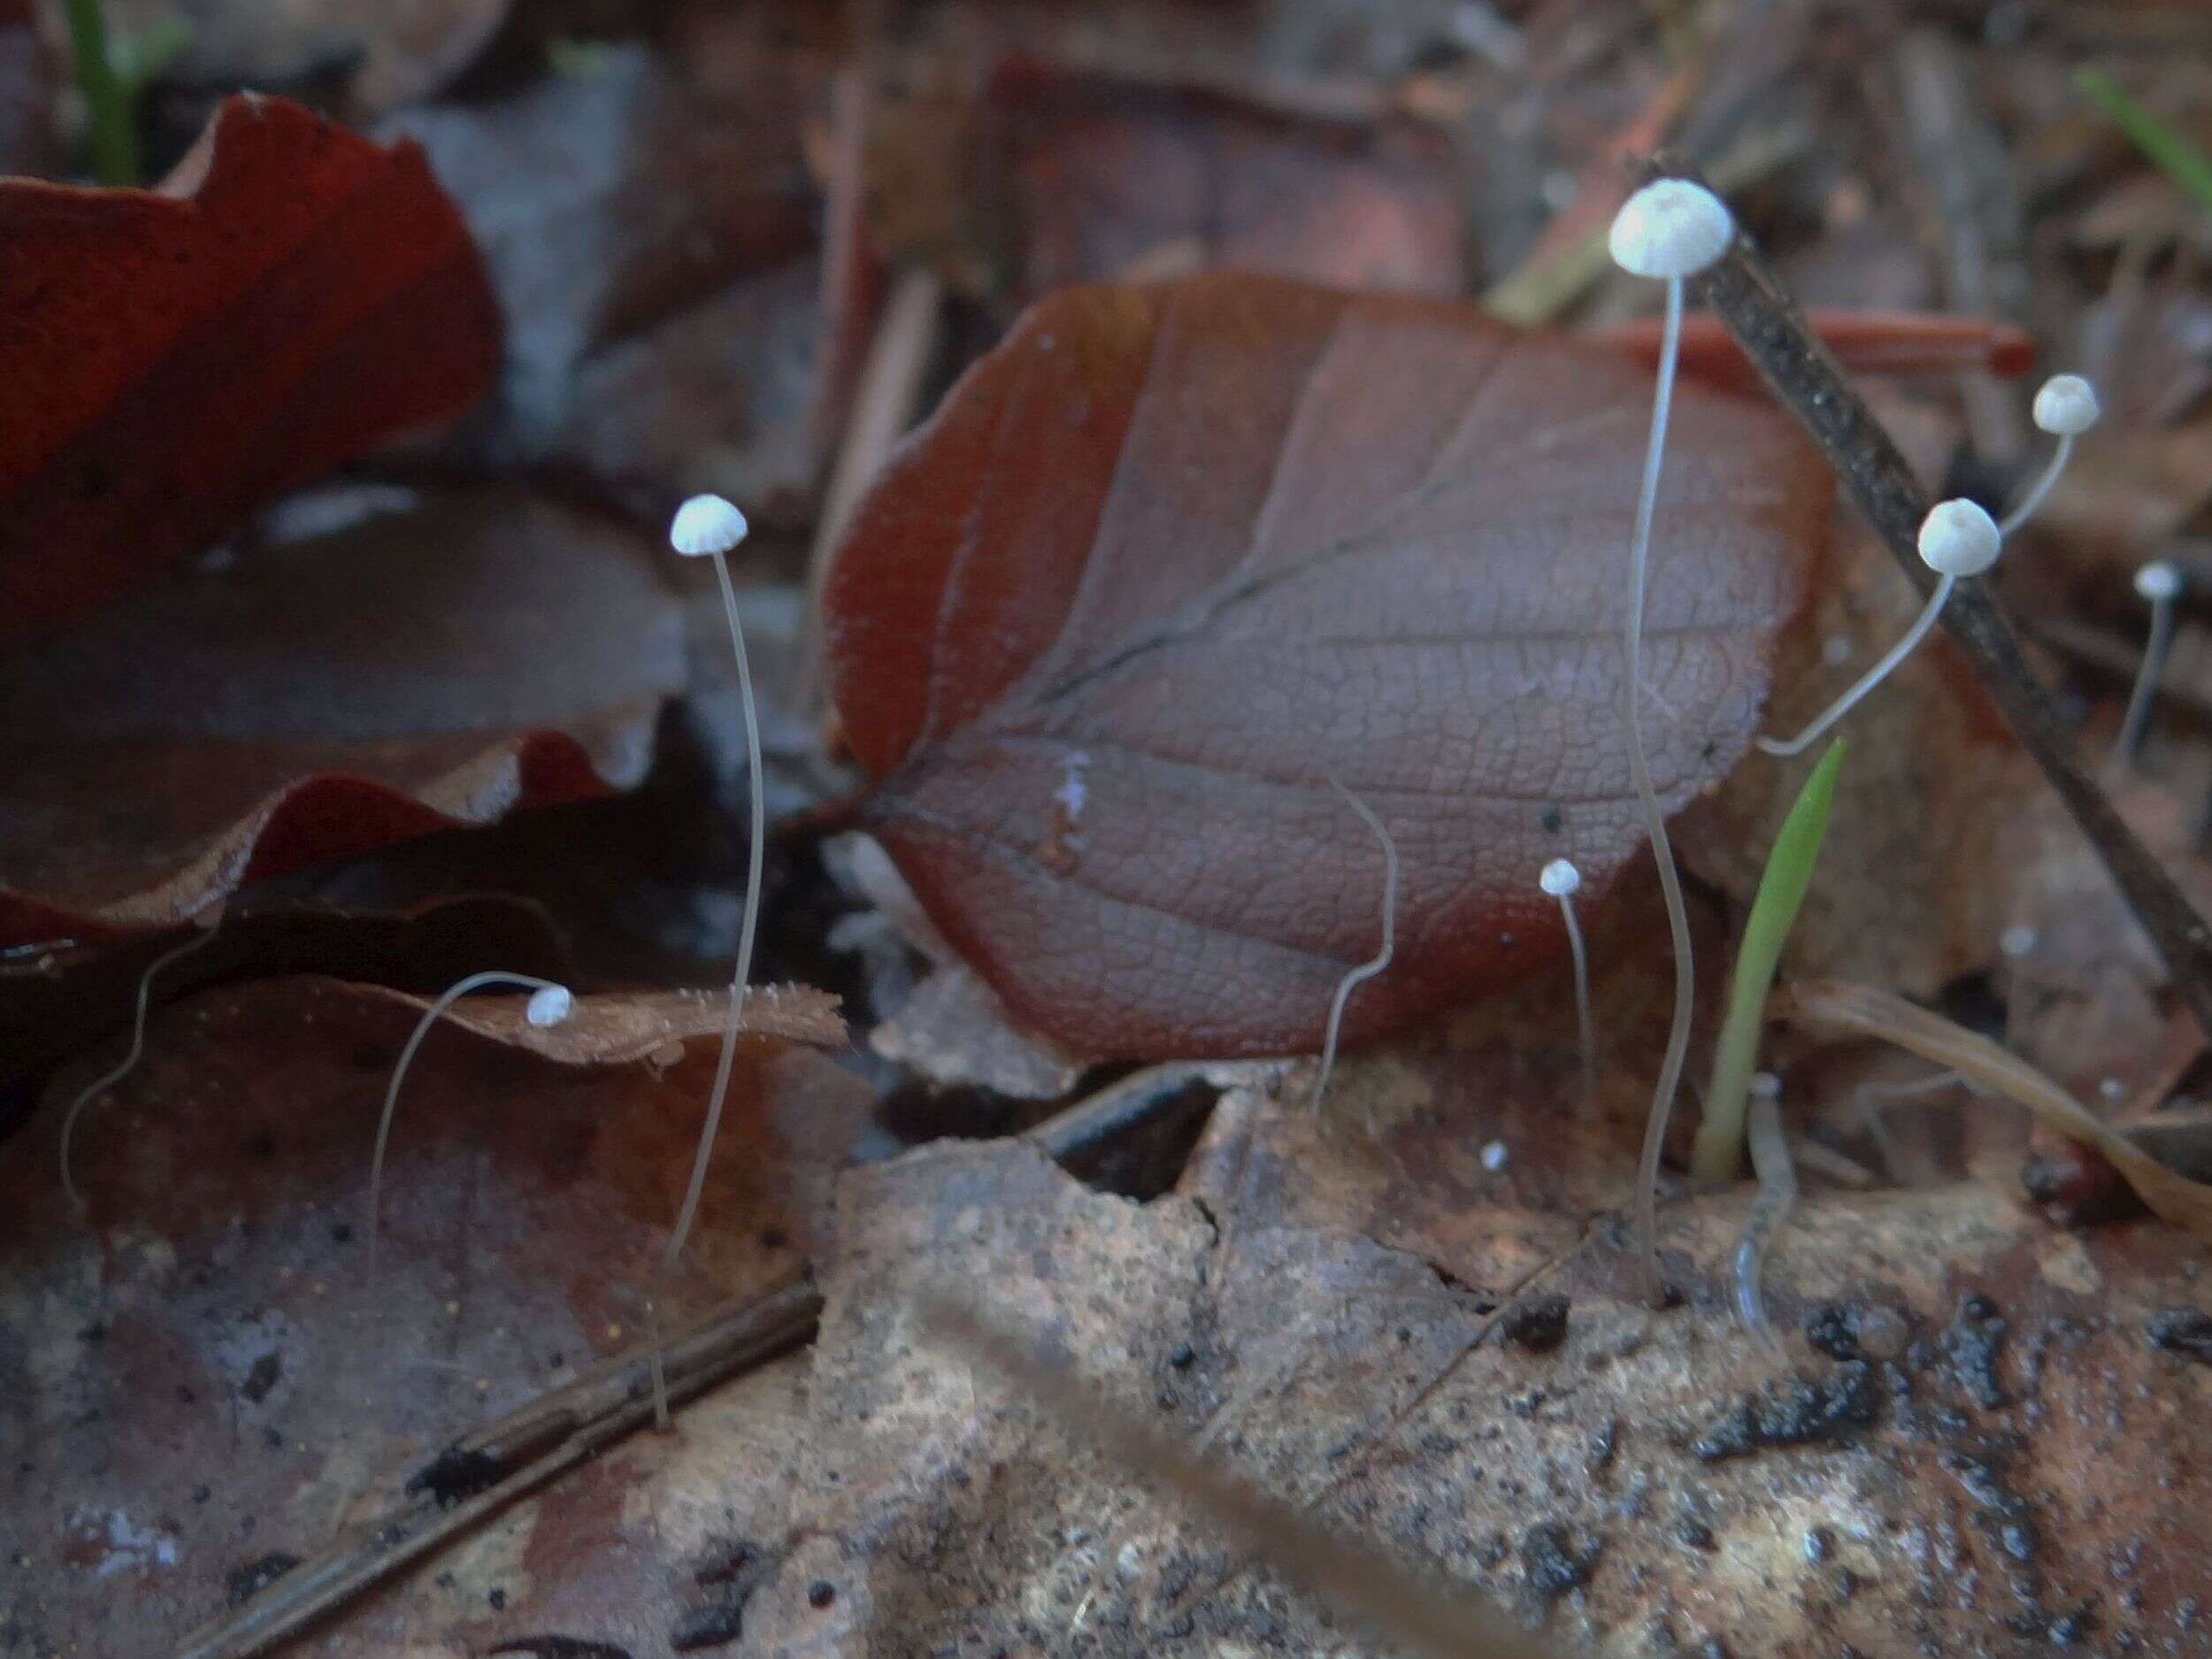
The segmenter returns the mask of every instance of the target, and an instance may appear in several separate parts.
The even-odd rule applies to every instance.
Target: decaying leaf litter
[[[1632,7],[416,9],[383,32],[334,12],[282,35],[196,10],[171,69],[132,81],[144,160],[157,173],[212,117],[418,193],[406,209],[474,245],[338,287],[326,246],[274,244],[226,306],[128,360],[50,338],[56,373],[12,420],[4,1627],[27,1652],[1372,1652],[1374,1594],[1315,1571],[1294,1524],[1412,1573],[1400,1636],[1427,1609],[1484,1642],[1552,1650],[2202,1649],[2211,1594],[2188,1538],[2211,1346],[2200,1279],[2201,1003],[2189,932],[2208,884],[2191,674],[2206,213],[2141,114],[2200,144],[2201,23],[2156,6],[2032,19],[1839,18],[1810,7],[1703,9],[1661,28]],[[1608,274],[1603,228],[1658,149],[1724,192],[1753,247],[1687,295],[1686,368],[1655,507],[1647,730],[1685,865],[1696,1010],[1692,1077],[1783,812],[1804,774],[1754,755],[1821,709],[1901,632],[1916,603],[1880,547],[1939,495],[2002,511],[2048,452],[2028,406],[2045,373],[2096,383],[2106,419],[1970,607],[1854,712],[1760,1061],[1777,1073],[1801,1192],[1762,1276],[1780,1365],[1731,1313],[1750,1186],[1701,1189],[1672,1161],[1658,1215],[1677,1302],[1640,1296],[1624,1217],[1665,1035],[1670,963],[1620,756],[1618,642],[1632,495],[1649,412],[1654,293]],[[1102,1388],[1172,1447],[1289,1507],[1226,1532],[1194,1519],[1173,1464],[1113,1453],[1010,1379],[933,1311],[949,1297],[1024,1352]],[[659,1271],[729,1010],[749,795],[772,827],[752,1010],[704,1200],[673,1275]],[[396,1052],[424,998],[497,968],[574,987],[587,1018],[535,1029],[518,998],[434,1029],[416,1058],[392,1147],[372,1279],[363,1231],[368,1143]],[[733,559],[763,742],[749,756],[712,593],[660,548],[686,495],[728,495],[752,522]],[[2137,565],[2163,557],[2183,573],[2175,649],[2133,758],[2110,758],[2150,618]],[[1599,1064],[1587,1088],[1549,857],[1580,865]],[[10,235],[8,292],[91,294],[65,242]],[[63,1109],[125,1056],[143,981],[142,1057],[87,1102],[73,1212],[55,1177]],[[0,187],[0,211],[96,226],[129,205],[54,185]],[[43,111],[72,78],[65,34],[19,25],[6,43]],[[60,180],[84,139],[65,111],[23,127],[11,159]],[[118,4],[109,48],[135,78],[167,13]],[[1352,1040],[1316,1118],[1316,1047],[1340,984]],[[1383,850],[1331,785],[1371,808],[1405,876],[1388,968]],[[1787,291],[1849,370],[1864,421],[1786,314]],[[212,201],[219,143],[173,177],[171,202]],[[111,516],[179,497],[148,535],[119,540]],[[1571,335],[1509,336],[1456,296]]]

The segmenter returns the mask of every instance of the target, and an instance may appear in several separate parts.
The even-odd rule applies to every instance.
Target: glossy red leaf
[[[32,633],[100,603],[138,579],[227,531],[255,504],[380,439],[458,415],[488,386],[498,356],[498,318],[480,260],[457,211],[411,143],[387,149],[339,130],[285,100],[244,96],[225,102],[196,148],[156,191],[81,189],[21,179],[0,185],[0,637]]]
[[[1022,1020],[1079,1052],[1105,1056],[1279,1051],[1315,1044],[1339,977],[1375,950],[1383,886],[1380,849],[1325,780],[1333,772],[1383,817],[1405,864],[1396,964],[1351,999],[1348,1033],[1372,1033],[1524,973],[1560,949],[1558,913],[1534,880],[1548,857],[1572,856],[1594,901],[1643,844],[1619,719],[1626,551],[1650,402],[1649,375],[1623,357],[1562,337],[1517,334],[1463,306],[1222,275],[1164,287],[1075,288],[1042,303],[963,382],[885,475],[841,551],[826,596],[835,696],[856,755],[879,782],[864,811],[933,919]],[[1785,422],[1758,403],[1685,387],[1658,511],[1646,661],[1654,771],[1671,810],[1726,774],[1745,749],[1763,703],[1772,637],[1793,611],[1831,498],[1827,472]]]

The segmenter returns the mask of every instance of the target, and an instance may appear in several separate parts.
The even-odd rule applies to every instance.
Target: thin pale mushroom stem
[[[2051,459],[2029,491],[1999,523],[2000,534],[2008,538],[2024,525],[2047,497],[2065,469],[2074,450],[2076,439],[2073,434],[2059,434]]]
[[[1770,1074],[1761,1074],[1750,1089],[1745,1133],[1759,1190],[1747,1216],[1734,1262],[1734,1302],[1738,1317],[1747,1335],[1759,1341],[1778,1362],[1787,1362],[1782,1343],[1765,1311],[1762,1286],[1765,1256],[1773,1237],[1799,1194],[1795,1174],[1780,1118],[1778,1082]]]
[[[123,1059],[80,1091],[65,1110],[60,1129],[58,1155],[60,1184],[73,1211],[81,1217],[87,1207],[73,1177],[73,1148],[76,1126],[89,1102],[128,1074],[142,1057],[153,978],[165,967],[208,944],[216,935],[217,928],[207,926],[194,937],[155,957],[141,975],[136,995],[130,1044]]]
[[[2151,605],[2151,621],[2147,644],[2114,746],[2114,758],[2124,764],[2132,764],[2141,747],[2157,689],[2172,642],[2180,584],[2177,567],[2162,559],[2144,566],[2137,574],[2135,586]]]
[[[1332,787],[1355,810],[1380,844],[1384,857],[1384,888],[1380,946],[1375,956],[1347,972],[1338,985],[1328,1016],[1321,1064],[1312,1093],[1311,1110],[1318,1115],[1335,1060],[1342,1019],[1351,994],[1358,986],[1386,971],[1394,955],[1394,919],[1400,876],[1399,857],[1394,840],[1378,815],[1335,777],[1326,779]]]
[[[749,767],[749,827],[747,889],[733,970],[729,1009],[708,1105],[684,1196],[660,1266],[663,1279],[673,1272],[696,1219],[732,1076],[756,937],[763,879],[765,831],[765,800],[763,762],[755,693],[733,585],[723,549],[710,547],[737,668]],[[656,1427],[667,1431],[669,1419],[657,1296],[647,1302]]]
[[[483,971],[469,974],[448,987],[420,1017],[402,1048],[387,1087],[374,1141],[365,1216],[368,1272],[373,1279],[377,1271],[381,1182],[389,1135],[401,1088],[416,1054],[430,1030],[461,998],[479,989],[498,985],[534,992],[565,989],[555,982],[532,976],[500,971]]]
[[[1578,1020],[1578,1044],[1585,1101],[1594,1101],[1597,1090],[1597,1059],[1587,954],[1571,895],[1562,895],[1559,900],[1571,953]]]
[[[1581,883],[1580,873],[1571,860],[1562,857],[1548,862],[1539,873],[1539,889],[1559,903],[1571,955],[1578,1019],[1578,1044],[1585,1106],[1595,1102],[1597,1069],[1594,1023],[1591,1002],[1587,952],[1572,900]]]
[[[1793,739],[1778,740],[1763,736],[1756,739],[1757,747],[1767,755],[1781,757],[1794,757],[1808,749],[1878,686],[1931,632],[1956,585],[1956,578],[1947,574],[1939,577],[1924,606],[1906,633],[1835,702]]]
[[[1678,276],[1666,279],[1666,308],[1650,432],[1636,513],[1631,557],[1632,580],[1625,636],[1625,705],[1632,772],[1661,882],[1671,938],[1675,981],[1671,1024],[1650,1108],[1634,1194],[1636,1246],[1652,1296],[1662,1294],[1665,1285],[1658,1256],[1656,1206],[1659,1164],[1691,1035],[1694,979],[1693,949],[1686,908],[1663,817],[1654,788],[1641,728],[1641,649],[1650,538],[1678,357],[1683,307],[1683,281]]]

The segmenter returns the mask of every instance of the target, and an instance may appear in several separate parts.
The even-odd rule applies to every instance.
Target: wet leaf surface
[[[196,147],[157,192],[81,189],[19,180],[0,182],[0,351],[12,366],[0,388],[0,637],[18,639],[81,614],[234,527],[252,507],[381,439],[457,417],[492,383],[500,325],[483,266],[456,209],[412,145],[387,149],[342,131],[284,99],[242,96],[225,103]]]
[[[144,1064],[85,1118],[75,1165],[90,1217],[72,1218],[56,1185],[53,1111],[0,1148],[1,1386],[15,1406],[0,1418],[10,1626],[36,1651],[159,1652],[260,1573],[311,1553],[348,1518],[388,1501],[442,1444],[639,1341],[667,1225],[677,1209],[713,1055],[703,1047],[677,1068],[562,1066],[457,1033],[426,1044],[394,1133],[376,1278],[365,1273],[363,1206],[376,1111],[412,1010],[323,982],[293,980],[208,992],[157,1017]],[[710,1409],[667,1443],[646,1440],[595,1465],[550,1502],[424,1571],[418,1589],[367,1604],[342,1633],[344,1651],[475,1651],[502,1635],[577,1626],[604,1633],[618,1599],[672,1597],[677,1540],[725,1530],[724,1507],[694,1514],[705,1446],[726,1444],[710,1467],[767,1471],[744,1442],[760,1430],[757,1408],[738,1425]],[[657,1293],[672,1322],[772,1279],[811,1247],[832,1171],[866,1125],[868,1092],[810,1052],[748,1048],[687,1265]],[[626,1507],[658,1469],[662,1536],[634,1535]],[[65,1100],[79,1079],[64,1075],[49,1101]]]
[[[849,741],[879,785],[865,814],[939,926],[1023,1021],[1077,1051],[1110,1056],[1279,1051],[1317,1045],[1333,988],[1379,936],[1382,854],[1325,781],[1332,773],[1379,813],[1404,861],[1398,961],[1351,1002],[1347,1037],[1367,1034],[1525,972],[1562,949],[1555,910],[1533,882],[1547,858],[1571,855],[1598,895],[1642,846],[1619,721],[1619,610],[1649,388],[1625,360],[1552,337],[1517,334],[1464,310],[1225,275],[1156,288],[1074,289],[1041,304],[958,388],[864,504],[827,589],[834,691]],[[1654,775],[1671,810],[1728,774],[1759,718],[1770,651],[1824,523],[1825,472],[1759,407],[1686,388],[1659,508],[1648,625]]]

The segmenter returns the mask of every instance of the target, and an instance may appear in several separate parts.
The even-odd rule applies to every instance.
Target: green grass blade
[[[2200,206],[2212,212],[2212,160],[2166,122],[2133,100],[2101,71],[2084,66],[2073,77],[2076,89],[2112,119],[2138,148]]]
[[[1846,743],[1840,738],[1832,743],[1806,781],[1784,821],[1769,856],[1740,944],[1703,1120],[1695,1144],[1692,1166],[1699,1178],[1715,1180],[1732,1179],[1740,1170],[1748,1084],[1755,1067],[1767,1001],[1785,944],[1795,923],[1825,836]]]

